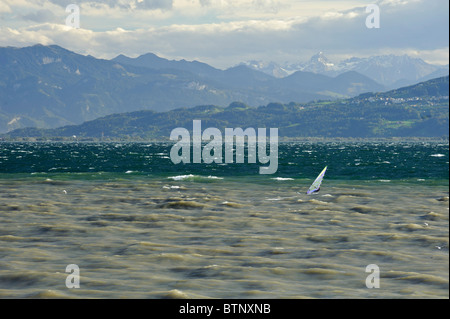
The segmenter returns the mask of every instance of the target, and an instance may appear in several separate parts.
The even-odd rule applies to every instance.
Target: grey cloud
[[[58,5],[65,7],[70,4],[73,3],[79,4],[86,3],[101,5],[102,4],[109,6],[111,8],[115,8],[130,9],[134,6],[139,9],[150,10],[158,9],[162,9],[167,10],[172,8],[173,4],[173,0],[144,0],[140,2],[137,0],[130,0],[125,2],[117,0],[76,0],[78,1],[70,0],[48,0],[51,2]]]
[[[253,0],[253,5],[257,8],[268,10],[274,13],[277,13],[279,10],[281,6],[281,4],[279,1],[273,0]]]
[[[199,0],[199,2],[202,7],[206,7],[211,6],[212,2],[211,0]]]
[[[39,32],[44,36],[63,46],[82,48],[89,48],[91,55],[112,57],[121,53],[131,56],[151,52],[167,57],[175,58],[198,59],[219,67],[249,60],[262,60],[279,62],[288,61],[303,61],[318,51],[324,51],[327,55],[354,56],[386,54],[391,51],[399,55],[412,50],[419,51],[435,51],[444,52],[449,45],[448,14],[449,3],[445,0],[412,1],[404,5],[393,6],[380,4],[381,14],[381,29],[368,29],[365,25],[366,16],[365,7],[354,8],[350,11],[336,13],[336,17],[315,17],[306,21],[273,23],[269,21],[235,22],[226,22],[207,25],[177,25],[108,32],[85,32],[81,29],[79,38],[68,37],[64,32],[58,33],[51,28]],[[16,37],[18,35],[5,33],[9,36]],[[30,33],[30,37],[36,33]]]
[[[20,15],[22,19],[36,22],[41,23],[50,23],[54,22],[55,23],[60,22],[61,18],[59,18],[51,11],[46,9],[42,9],[35,12],[24,15]]]
[[[334,19],[318,18],[310,19],[307,23],[303,23],[296,26],[293,35],[297,37],[303,47],[319,48],[325,48],[329,50],[365,50],[385,48],[415,48],[421,50],[428,50],[448,46],[448,1],[424,1],[420,3],[412,3],[408,5],[394,7],[380,6],[380,15],[381,25],[380,29],[368,29],[365,25],[367,14],[364,7],[353,11],[357,15],[353,18],[343,17]]]
[[[181,55],[212,57],[219,59],[226,59],[243,60],[243,56],[250,57],[272,59],[276,57],[301,55],[307,56],[320,50],[334,54],[348,54],[356,56],[363,54],[371,55],[394,51],[398,52],[410,50],[434,50],[449,47],[449,30],[448,1],[428,1],[412,2],[405,5],[392,6],[386,5],[380,5],[381,13],[381,29],[368,29],[365,24],[366,19],[369,14],[365,12],[365,7],[356,8],[351,11],[341,12],[345,15],[333,18],[321,17],[312,18],[307,21],[296,24],[288,30],[258,30],[251,27],[241,29],[237,32],[224,30],[214,34],[197,33],[189,34],[175,32],[167,34],[154,42],[163,42]]]
[[[137,8],[144,9],[164,9],[169,10],[167,9],[172,9],[173,4],[173,0],[144,0],[141,2],[136,2]]]

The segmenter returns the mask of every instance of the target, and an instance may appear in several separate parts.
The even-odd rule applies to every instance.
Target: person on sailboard
[[[324,176],[327,169],[327,166],[326,166],[319,175],[311,186],[307,192],[307,194],[311,194],[316,193],[320,191],[321,184]]]

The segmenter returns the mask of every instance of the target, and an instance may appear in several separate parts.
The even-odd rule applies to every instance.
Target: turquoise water
[[[0,173],[3,178],[8,178],[8,174],[40,174],[75,173],[100,173],[124,173],[152,177],[161,177],[176,174],[211,175],[235,177],[239,176],[256,177],[260,166],[266,166],[259,163],[249,164],[247,158],[244,164],[173,164],[169,157],[172,144],[166,143],[2,143],[0,151]],[[351,143],[285,143],[279,145],[279,164],[277,173],[266,177],[270,179],[274,176],[290,178],[302,178],[309,179],[315,177],[325,165],[330,166],[326,179],[343,180],[404,180],[413,181],[421,178],[429,181],[448,180],[448,162],[449,146],[444,143]],[[84,179],[90,175],[82,175]]]
[[[449,230],[448,189],[449,147],[447,143],[287,143],[279,145],[279,164],[277,174],[258,175],[260,164],[173,164],[169,157],[171,143],[0,143],[0,297],[37,298],[345,298],[448,298],[448,252]],[[365,267],[374,263],[380,267],[380,289],[367,289]],[[80,289],[66,288],[66,267],[71,263],[80,267]],[[326,164],[328,168],[320,193],[307,197],[306,190]]]

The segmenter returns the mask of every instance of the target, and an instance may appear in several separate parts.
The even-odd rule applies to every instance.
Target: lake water
[[[449,143],[285,143],[279,145],[279,166],[276,175],[258,175],[260,164],[173,164],[169,157],[171,143],[6,143],[0,144],[0,298],[352,298],[449,298],[449,200]],[[80,289],[66,288],[66,267],[74,263],[80,268]],[[377,264],[380,272],[379,289],[366,288],[366,265]],[[306,190],[327,164],[328,168],[320,193],[306,196]]]

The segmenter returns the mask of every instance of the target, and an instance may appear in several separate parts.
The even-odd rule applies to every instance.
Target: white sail
[[[326,166],[319,175],[310,187],[308,191],[307,190],[307,194],[311,194],[319,191],[323,178],[327,169],[327,166]]]

